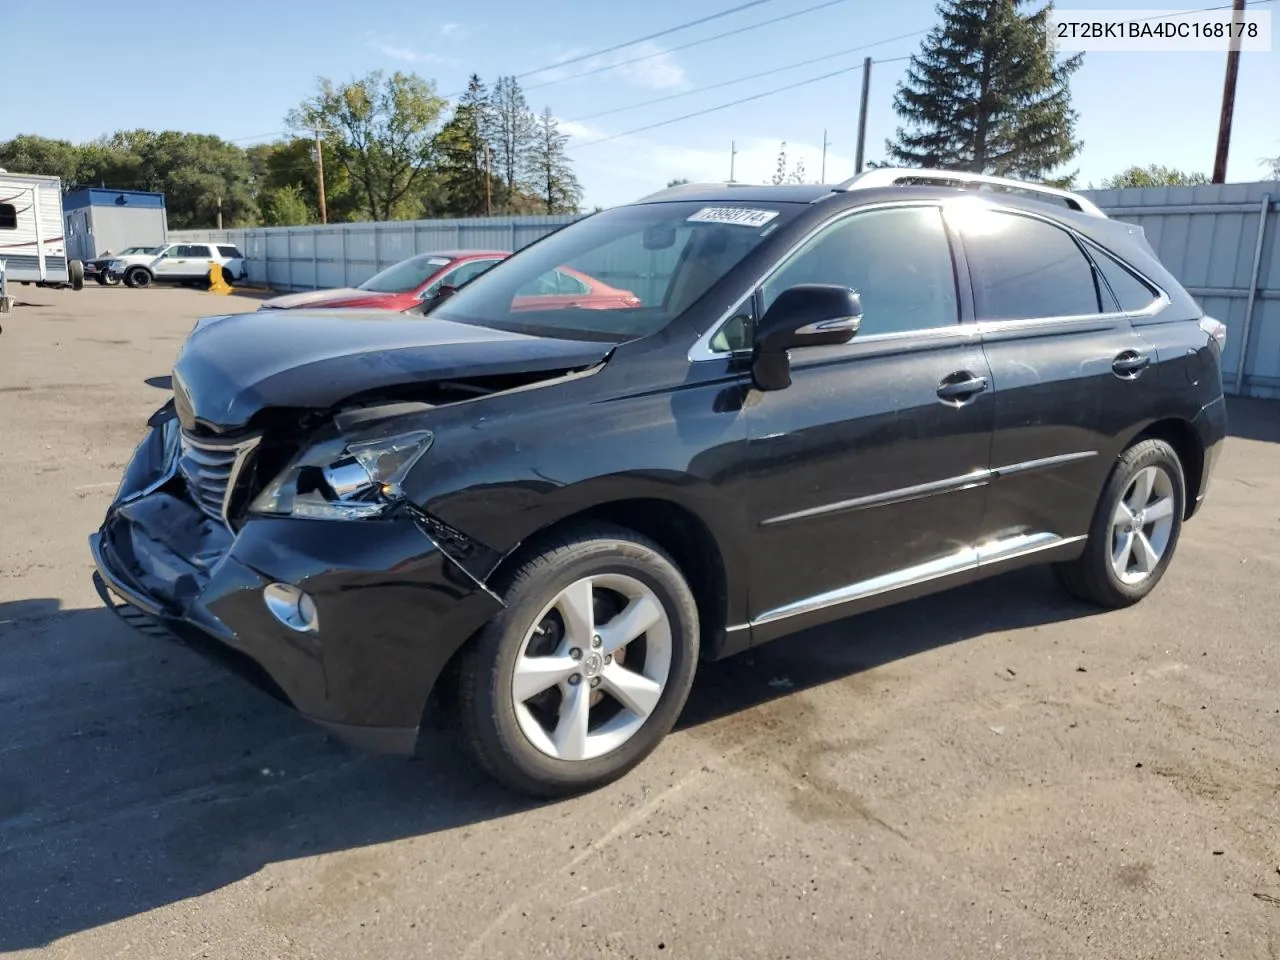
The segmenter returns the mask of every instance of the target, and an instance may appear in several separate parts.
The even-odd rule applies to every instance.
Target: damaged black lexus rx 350
[[[876,170],[839,187],[684,186],[581,220],[525,249],[446,298],[425,318],[292,312],[212,318],[198,323],[173,368],[174,400],[156,413],[92,546],[103,599],[136,622],[162,626],[226,660],[311,719],[358,745],[409,752],[432,688],[447,687],[478,760],[504,783],[535,794],[571,793],[610,781],[640,761],[675,724],[698,665],[822,622],[1033,563],[1051,562],[1073,594],[1113,608],[1141,600],[1168,569],[1182,524],[1200,504],[1226,428],[1219,365],[1224,332],[1161,266],[1138,230],[1107,218],[1082,197],[1007,183],[937,174]],[[581,274],[635,294],[603,310],[576,298]]]

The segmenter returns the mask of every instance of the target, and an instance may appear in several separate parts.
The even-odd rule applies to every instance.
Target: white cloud
[[[384,40],[373,35],[367,35],[365,43],[366,47],[390,59],[409,63],[426,64],[454,64],[458,62],[453,58],[426,51],[421,51],[405,45]]]
[[[445,22],[440,25],[438,29],[439,34],[444,37],[448,37],[456,35],[461,29],[461,24],[454,22]]]
[[[539,83],[574,79],[582,74],[597,70],[584,80],[595,82],[607,80],[612,74],[629,85],[643,89],[665,91],[685,86],[687,81],[686,73],[673,54],[650,41],[624,49],[540,72],[535,82]],[[562,52],[553,58],[558,63],[581,56],[585,51],[578,46]]]

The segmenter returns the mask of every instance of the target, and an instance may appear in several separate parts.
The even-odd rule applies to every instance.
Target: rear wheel
[[[516,569],[503,592],[507,607],[472,640],[461,662],[459,694],[463,725],[473,753],[487,770],[508,787],[537,796],[567,795],[598,787],[621,776],[644,759],[671,730],[688,696],[697,659],[699,626],[695,600],[681,572],[656,544],[624,528],[596,524],[550,543]]]
[[[73,290],[79,291],[83,289],[85,276],[83,262],[75,259],[69,261],[68,266],[68,275],[70,284]]]
[[[1085,552],[1076,560],[1054,566],[1065,588],[1078,598],[1116,609],[1136,603],[1152,591],[1167,569],[1175,552],[1184,514],[1185,484],[1181,462],[1172,447],[1164,441],[1152,439],[1133,445],[1120,456],[1096,508]]]
[[[225,267],[221,267],[221,273],[223,282],[229,286],[233,286],[235,282],[235,276]]]
[[[144,288],[148,286],[152,283],[153,277],[149,270],[143,267],[132,267],[125,272],[124,277],[124,281],[127,286],[131,288]]]

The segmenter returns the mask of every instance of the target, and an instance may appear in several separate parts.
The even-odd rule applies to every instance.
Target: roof
[[[728,201],[765,202],[787,202],[807,204],[831,195],[834,188],[831,184],[803,184],[769,185],[726,182],[714,183],[683,184],[660,191],[643,198],[637,203],[664,202],[724,202]]]
[[[67,193],[63,199],[63,211],[78,209],[91,206],[105,206],[164,209],[164,193],[129,190],[119,190],[107,188],[83,188]]]
[[[511,255],[511,251],[484,249],[457,249],[453,250],[429,251],[414,255],[418,257],[437,257],[455,259],[488,256],[498,256],[505,257]]]

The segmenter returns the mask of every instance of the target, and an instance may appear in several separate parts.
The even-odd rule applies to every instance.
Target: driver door
[[[992,435],[994,407],[989,369],[973,324],[962,324],[952,246],[938,206],[911,205],[854,212],[833,222],[800,247],[759,289],[759,307],[763,313],[784,289],[802,283],[840,284],[860,292],[864,313],[858,334],[845,345],[798,348],[791,352],[792,384],[776,392],[752,390],[746,406],[750,471],[749,504],[752,532],[751,606],[754,642],[857,611],[859,602],[965,569],[981,524]],[[968,382],[972,389],[955,391],[959,382]]]

